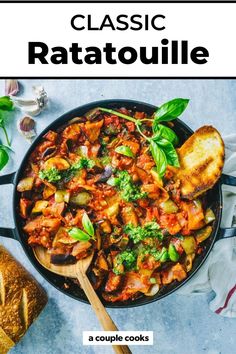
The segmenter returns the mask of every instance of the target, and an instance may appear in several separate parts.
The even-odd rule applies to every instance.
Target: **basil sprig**
[[[95,234],[93,225],[86,212],[83,215],[82,220],[83,230],[77,227],[74,227],[68,231],[69,235],[73,238],[79,241],[87,241],[95,238]]]
[[[177,153],[175,147],[178,143],[178,138],[174,131],[171,128],[159,123],[171,121],[181,115],[188,105],[189,99],[177,98],[162,104],[154,113],[152,119],[144,119],[138,120],[133,117],[124,114],[120,112],[115,111],[111,109],[99,107],[101,111],[116,115],[127,120],[132,121],[135,125],[138,132],[149,142],[150,146],[150,151],[156,164],[157,170],[161,178],[164,176],[166,169],[168,164],[175,167],[179,167],[179,161]],[[153,135],[150,137],[145,136],[142,131],[142,125],[144,121],[152,121],[152,127]]]

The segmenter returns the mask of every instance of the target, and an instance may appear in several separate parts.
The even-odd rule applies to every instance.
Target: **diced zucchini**
[[[176,249],[174,245],[171,243],[170,242],[168,249],[168,254],[171,261],[176,262],[177,262],[179,258],[179,254]]]
[[[79,193],[75,196],[71,197],[69,201],[70,203],[80,206],[86,206],[89,202],[91,199],[91,195],[87,192],[81,192]]]
[[[204,241],[209,237],[210,237],[210,236],[212,232],[212,227],[210,226],[206,226],[205,228],[201,229],[196,232],[196,236],[195,237],[198,243],[200,243]]]
[[[106,213],[106,214],[108,218],[115,216],[119,213],[119,203],[115,203],[108,208],[103,211]]]
[[[57,188],[50,188],[50,187],[46,185],[43,192],[43,198],[46,199],[47,199],[55,193],[55,189]]]
[[[196,199],[193,201],[195,205],[197,208],[198,209],[202,209],[202,204],[201,200],[197,199]]]
[[[197,246],[195,238],[192,236],[185,236],[183,240],[182,239],[181,244],[184,250],[187,255],[191,254],[195,252]]]
[[[32,210],[33,215],[34,214],[38,214],[43,212],[42,211],[48,206],[48,201],[43,200],[40,200],[36,201],[36,202]]]
[[[34,177],[27,177],[21,180],[20,181],[17,186],[17,191],[20,192],[28,191],[32,190],[34,183]]]
[[[165,212],[164,213],[168,214],[177,213],[178,209],[177,205],[170,199],[167,200],[161,203],[160,204],[161,209]]]
[[[70,198],[70,192],[69,192],[65,190],[57,190],[55,194],[55,201],[56,203],[60,203],[64,201],[64,202],[68,203]]]
[[[215,220],[215,215],[213,211],[211,210],[213,209],[207,208],[206,212],[205,213],[205,223],[208,224]]]

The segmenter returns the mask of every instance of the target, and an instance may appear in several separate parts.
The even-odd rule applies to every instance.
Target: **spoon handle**
[[[85,293],[100,323],[105,331],[118,331],[118,329],[107,312],[104,306],[97,295],[90,282],[86,274],[82,272],[78,269],[77,272],[77,277],[79,281],[81,286]],[[129,346],[123,345],[114,345],[113,348],[114,352],[118,354],[132,354],[132,353],[128,347]]]

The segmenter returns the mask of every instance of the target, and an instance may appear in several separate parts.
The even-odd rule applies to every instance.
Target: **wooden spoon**
[[[45,268],[54,273],[65,277],[76,278],[79,280],[81,287],[85,293],[100,323],[105,331],[118,331],[118,329],[107,312],[105,308],[99,298],[92,286],[86,274],[87,270],[91,263],[93,257],[93,253],[89,256],[76,262],[75,264],[65,265],[55,265],[50,262],[50,255],[45,248],[38,246],[33,248],[34,254],[39,263]],[[128,346],[122,345],[114,345],[113,348],[114,352],[118,354],[132,354]]]

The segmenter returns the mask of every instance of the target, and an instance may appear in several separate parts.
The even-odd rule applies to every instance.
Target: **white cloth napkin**
[[[210,254],[204,264],[188,283],[178,290],[178,294],[184,295],[195,294],[200,294],[213,291],[215,295],[209,304],[209,308],[217,314],[227,317],[236,317],[236,237],[220,240],[216,242]],[[223,227],[236,227],[236,187],[228,186],[223,186],[223,215],[221,225]],[[233,134],[224,138],[226,150],[226,159],[223,172],[229,175],[236,176],[236,134]]]

